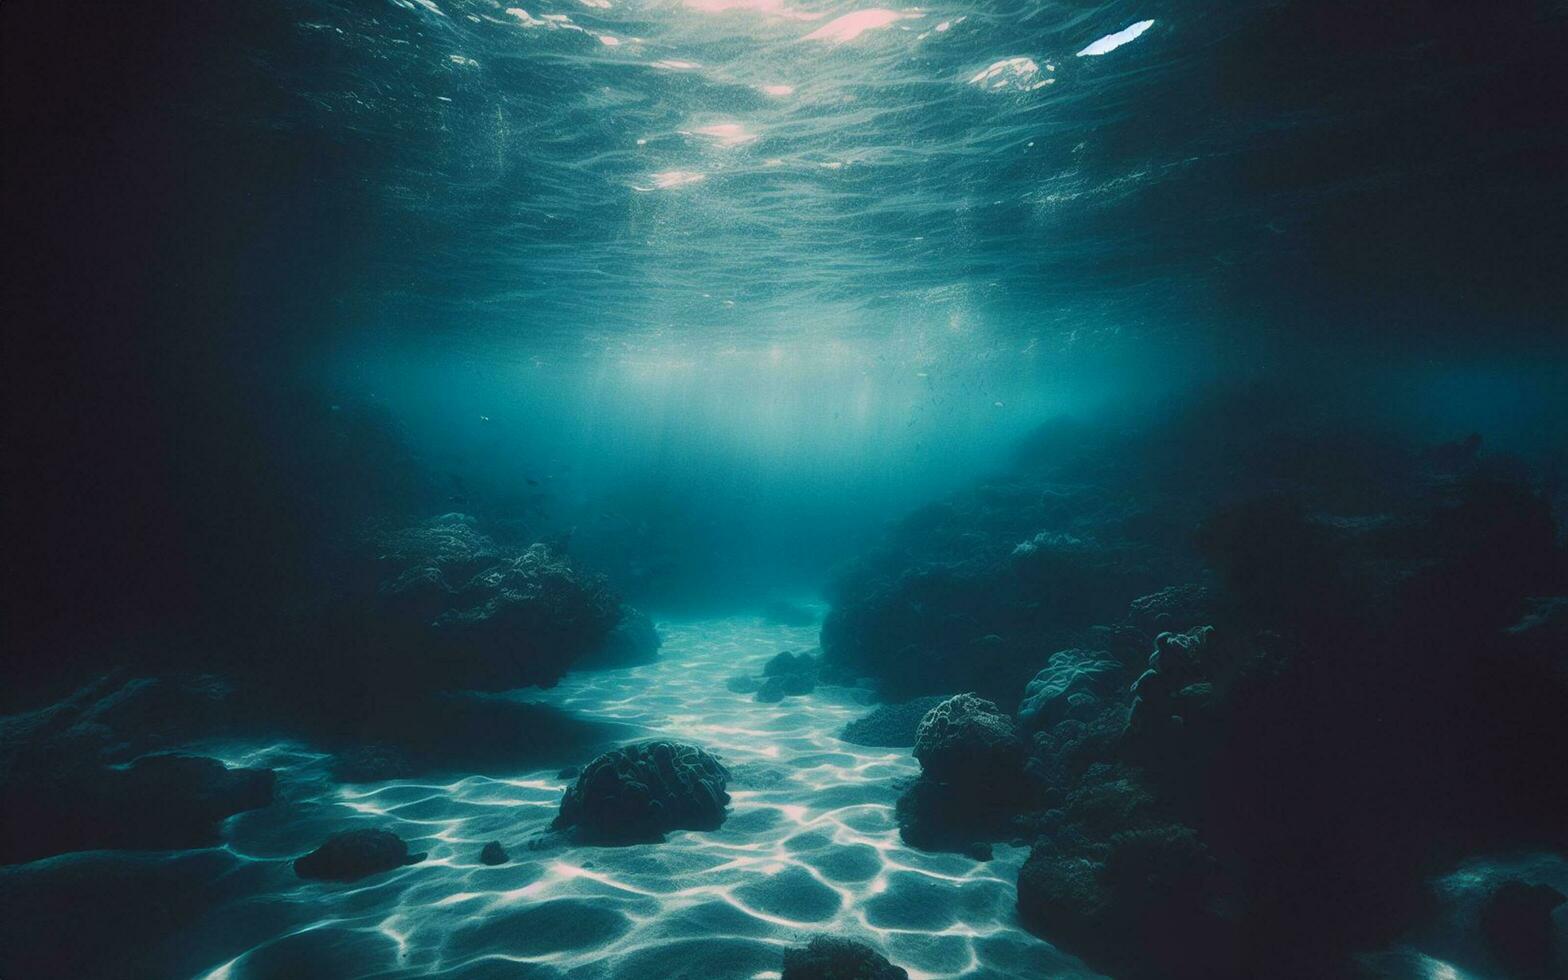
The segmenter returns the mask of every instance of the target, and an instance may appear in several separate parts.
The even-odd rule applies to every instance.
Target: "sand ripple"
[[[250,760],[282,763],[295,788],[290,806],[237,817],[229,826],[235,855],[257,861],[292,858],[335,830],[371,825],[393,830],[427,861],[353,886],[302,884],[277,860],[274,892],[261,901],[286,928],[201,975],[208,980],[317,976],[745,978],[777,976],[783,948],[823,930],[858,937],[880,948],[915,977],[1087,976],[1079,964],[1023,932],[1013,919],[1013,881],[1026,852],[1002,845],[991,863],[909,850],[899,840],[893,812],[898,782],[918,771],[906,750],[858,747],[835,737],[844,724],[868,710],[848,692],[827,687],[813,696],[764,705],[724,688],[726,677],[755,669],[780,650],[813,647],[816,629],[783,627],[737,618],[661,625],[667,641],[658,664],[568,677],[554,690],[524,695],[587,717],[625,723],[643,732],[696,742],[719,754],[734,772],[730,816],[717,832],[675,832],[662,844],[612,848],[575,847],[546,832],[566,783],[554,770],[499,778],[472,776],[447,783],[408,781],[345,787],[307,778],[324,760],[288,747],[255,750]],[[479,863],[479,850],[489,840],[501,840],[513,860],[496,868]]]

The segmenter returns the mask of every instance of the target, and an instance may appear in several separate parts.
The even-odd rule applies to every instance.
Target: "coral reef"
[[[1102,652],[1071,649],[1053,653],[1047,663],[1026,686],[1018,711],[1019,722],[1026,729],[1032,731],[1048,727],[1070,716],[1080,718],[1095,715],[1103,697],[1120,686],[1124,669],[1121,663]]]
[[[913,846],[937,850],[954,850],[988,858],[987,841],[1014,837],[1013,816],[1031,799],[1036,786],[1024,769],[1028,751],[1012,719],[991,702],[967,693],[946,699],[928,711],[917,728],[913,752],[923,771],[900,798],[895,809],[903,839]]]
[[[484,845],[480,852],[479,858],[482,863],[489,866],[497,866],[509,862],[509,855],[499,841],[490,841]]]
[[[904,839],[913,846],[983,853],[986,840],[1034,842],[1017,890],[1021,919],[1056,945],[1117,976],[1323,976],[1344,972],[1353,953],[1387,941],[1427,915],[1426,881],[1470,855],[1513,846],[1562,849],[1568,798],[1551,749],[1568,741],[1568,663],[1563,656],[1568,564],[1548,505],[1513,469],[1477,452],[1430,456],[1362,435],[1229,424],[1226,446],[1205,445],[1191,416],[1128,439],[1103,433],[1100,445],[1069,428],[1046,432],[1010,473],[913,514],[836,584],[822,636],[826,664],[869,673],[884,692],[971,690],[994,703],[958,712],[952,700],[929,715],[930,735],[965,732],[966,748],[944,755],[941,736],[916,741],[922,772],[896,807]],[[1020,734],[1001,722],[1014,705]]]

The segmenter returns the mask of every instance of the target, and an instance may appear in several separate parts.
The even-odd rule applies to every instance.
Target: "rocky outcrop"
[[[555,548],[539,542],[523,548],[505,547],[478,532],[472,517],[452,513],[372,540],[374,557],[363,562],[356,584],[300,623],[289,654],[277,664],[259,663],[248,666],[274,687],[281,681],[277,668],[287,662],[302,711],[366,711],[383,698],[363,693],[395,691],[399,696],[434,691],[500,691],[529,686],[551,686],[573,665],[618,666],[650,660],[658,648],[658,634],[646,617],[622,603],[602,577],[586,573]]]
[[[913,752],[922,767],[922,774],[901,796],[895,808],[903,839],[912,846],[934,850],[956,850],[982,858],[990,855],[985,842],[1013,836],[1012,821],[1036,789],[1025,770],[1027,750],[1012,719],[991,702],[966,693],[944,700],[926,714],[917,729]]]
[[[755,695],[755,700],[760,703],[777,703],[788,697],[802,696],[814,692],[819,680],[819,658],[811,654],[783,651],[773,657],[764,665],[760,676],[736,675],[726,680],[726,688],[734,693]]]
[[[785,650],[769,660],[763,667],[763,680],[756,694],[756,701],[764,703],[776,703],[786,697],[807,695],[814,691],[818,681],[818,658],[806,653],[794,654]]]
[[[48,761],[35,757],[8,772],[0,792],[3,832],[0,838],[0,863],[16,863],[72,851],[107,849],[144,850],[202,847],[219,843],[221,822],[232,814],[267,806],[272,802],[275,778],[271,769],[229,768],[215,758],[170,754],[143,757],[124,768],[111,768],[71,754]]]
[[[667,832],[678,829],[715,830],[723,823],[730,798],[726,788],[730,773],[714,756],[696,746],[665,739],[628,745],[605,753],[587,765],[563,797],[554,826],[558,829],[573,829],[586,843],[619,844],[661,840]]]
[[[363,829],[340,832],[331,836],[319,848],[293,861],[294,870],[299,877],[338,882],[349,882],[424,860],[425,854],[410,854],[406,843],[396,835],[384,830]]]
[[[887,958],[863,943],[832,936],[815,936],[806,946],[791,948],[785,952],[781,980],[907,980],[907,971],[892,964]]]
[[[1062,852],[1050,844],[1036,845],[1019,874],[1018,909],[1025,923],[1051,936],[1057,946],[1084,959],[1093,967],[1120,977],[1189,980],[1245,975],[1240,968],[1240,934],[1225,907],[1214,862],[1191,829],[1174,824],[1112,835],[1100,858]]]
[[[1026,751],[1012,719],[992,703],[971,694],[960,694],[943,701],[926,714],[917,729],[913,755],[920,763],[924,775],[939,782],[960,786],[973,785],[984,786],[1015,778],[1021,769]]]
[[[507,863],[510,859],[508,853],[499,841],[491,841],[484,845],[479,856],[480,862],[488,866],[497,866]]]

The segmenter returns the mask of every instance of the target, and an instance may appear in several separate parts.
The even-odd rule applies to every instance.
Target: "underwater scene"
[[[0,980],[959,980],[1568,980],[1568,7],[1560,0],[238,0],[201,3],[7,0],[4,19],[4,581],[0,685]]]

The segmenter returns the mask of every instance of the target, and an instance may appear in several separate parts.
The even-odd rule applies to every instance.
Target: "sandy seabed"
[[[572,675],[552,690],[519,695],[594,720],[621,723],[639,737],[668,737],[696,743],[718,754],[733,772],[729,817],[716,832],[673,832],[664,843],[611,848],[573,846],[547,831],[567,782],[553,769],[497,778],[473,775],[447,784],[416,780],[341,786],[313,776],[328,760],[284,745],[226,753],[229,763],[278,766],[289,802],[232,819],[225,832],[235,857],[272,866],[276,888],[251,894],[233,911],[248,933],[269,919],[289,925],[240,954],[197,974],[205,980],[416,975],[452,977],[690,978],[776,978],[784,949],[822,931],[857,938],[879,949],[915,977],[1092,977],[1077,961],[1024,932],[1014,918],[1014,881],[1027,849],[999,846],[992,862],[916,851],[902,845],[892,811],[901,783],[919,770],[907,750],[859,747],[836,738],[844,723],[869,711],[853,692],[829,687],[772,705],[726,690],[727,677],[756,672],[776,652],[814,647],[816,627],[782,627],[745,617],[661,624],[665,642],[659,662],[641,667]],[[423,862],[348,886],[300,882],[285,861],[309,850],[332,832],[361,827],[389,829],[429,856]],[[492,839],[506,846],[511,862],[493,868],[480,863],[479,852]]]

